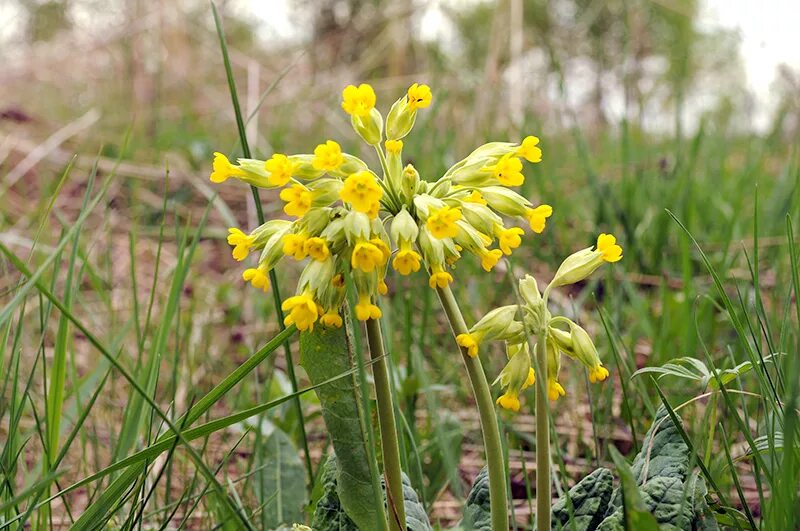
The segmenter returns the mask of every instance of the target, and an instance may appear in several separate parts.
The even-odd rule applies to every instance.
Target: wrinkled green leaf
[[[464,510],[464,514],[461,526],[464,530],[487,531],[492,531],[491,520],[490,497],[488,469],[485,465],[476,477],[467,498]]]
[[[283,431],[276,429],[267,439],[263,447],[264,457],[264,466],[259,472],[260,478],[253,483],[260,500],[268,500],[263,508],[264,519],[263,523],[270,529],[303,521],[303,508],[306,502],[306,491],[304,481],[305,471],[303,465],[291,440]],[[263,485],[263,492],[260,491]]]
[[[552,506],[552,530],[563,529],[571,531],[590,531],[596,529],[605,516],[611,498],[613,487],[613,475],[607,468],[600,468],[585,477],[569,490],[568,495],[561,498]]]
[[[402,473],[403,496],[405,504],[406,520],[406,526],[408,531],[433,531],[424,507],[418,497],[411,484],[410,480],[406,474]]]
[[[356,376],[339,379],[317,389],[323,415],[337,459],[336,484],[338,499],[347,515],[362,529],[378,529],[375,491],[372,487],[366,442],[362,429]],[[301,363],[313,384],[319,383],[350,370],[353,364],[345,328],[335,329],[319,327],[310,332],[303,332],[300,337]]]
[[[621,524],[624,529],[642,531],[660,531],[659,523],[649,510],[639,491],[634,474],[621,455],[612,445],[609,449],[620,479],[621,487],[622,507],[618,509],[601,523],[598,529],[603,531],[619,529]]]

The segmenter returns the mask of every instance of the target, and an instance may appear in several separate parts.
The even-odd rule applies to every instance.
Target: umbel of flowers
[[[412,130],[419,110],[430,106],[433,97],[429,86],[414,84],[393,104],[385,120],[375,106],[376,97],[371,85],[347,86],[342,93],[342,105],[359,137],[376,150],[381,167],[376,173],[359,157],[343,152],[336,140],[327,140],[314,148],[313,153],[289,155],[277,153],[267,160],[239,159],[235,165],[223,154],[215,152],[211,180],[217,184],[232,178],[264,189],[279,189],[285,212],[293,220],[272,219],[247,234],[236,227],[229,229],[228,241],[233,247],[233,258],[242,262],[252,252],[260,253],[256,267],[245,269],[242,277],[258,289],[269,289],[268,273],[283,259],[307,261],[294,295],[283,301],[286,325],[295,324],[299,330],[311,330],[317,323],[331,327],[342,327],[340,311],[344,298],[344,274],[351,275],[359,296],[354,312],[360,321],[382,317],[376,299],[388,291],[384,281],[389,265],[403,276],[419,272],[424,262],[430,288],[444,288],[453,282],[452,266],[465,255],[472,255],[486,271],[491,271],[501,258],[520,246],[525,229],[508,223],[518,220],[540,234],[553,210],[549,205],[535,206],[511,188],[523,184],[523,161],[538,163],[542,157],[538,138],[529,135],[519,143],[492,142],[479,147],[434,181],[424,180],[412,165],[403,165],[403,138]]]
[[[582,363],[588,370],[589,381],[593,383],[604,381],[609,373],[600,360],[596,349],[589,335],[583,328],[564,316],[552,316],[548,309],[547,301],[551,289],[581,281],[587,277],[605,262],[616,262],[622,258],[622,248],[617,244],[614,235],[602,234],[598,237],[596,246],[584,249],[573,254],[564,261],[542,295],[539,290],[536,280],[529,274],[519,281],[520,304],[500,307],[489,312],[465,333],[456,336],[458,344],[468,350],[469,355],[477,356],[480,343],[491,341],[504,341],[509,361],[496,380],[505,391],[497,400],[499,406],[517,412],[520,408],[519,393],[535,383],[535,372],[531,365],[531,356],[528,338],[535,336],[537,342],[545,342],[547,359],[547,396],[553,401],[566,394],[558,379],[563,354]]]

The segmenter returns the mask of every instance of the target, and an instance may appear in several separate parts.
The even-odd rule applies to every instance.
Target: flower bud
[[[402,172],[401,181],[401,189],[404,200],[409,201],[418,192],[418,184],[421,184],[419,173],[412,164],[407,164]],[[420,192],[424,194],[424,191]]]
[[[590,247],[574,253],[568,257],[562,262],[548,288],[548,290],[552,288],[576,283],[585,279],[603,264],[602,253],[595,251]]]
[[[386,134],[388,139],[393,140],[397,140],[401,139],[407,135],[413,127],[416,119],[416,108],[412,108],[409,104],[407,96],[404,95],[393,104],[387,117],[386,124]]]
[[[346,240],[350,245],[354,245],[357,240],[369,240],[371,230],[370,219],[366,214],[356,211],[350,211],[344,218],[344,222],[343,227]]]
[[[345,178],[350,175],[361,171],[365,171],[369,169],[368,165],[363,161],[357,157],[346,153],[342,153],[344,161],[339,167],[334,170],[329,171],[330,175],[338,177]]]
[[[481,232],[486,234],[490,234],[494,232],[494,228],[496,224],[502,225],[502,218],[485,205],[467,201],[462,201],[460,204],[463,215],[467,222]]]
[[[378,109],[372,108],[367,116],[362,116],[355,114],[351,115],[351,123],[355,131],[364,141],[373,146],[380,144],[382,139],[383,119]]]
[[[309,209],[303,217],[297,221],[297,226],[298,230],[305,232],[312,236],[319,235],[328,225],[331,219],[332,209],[328,207],[314,207]]]
[[[415,242],[419,233],[419,229],[413,218],[404,207],[394,218],[391,223],[390,231],[392,239],[399,244],[402,242]]]
[[[340,197],[339,193],[343,186],[341,179],[329,178],[325,178],[314,181],[308,185],[311,190],[313,190],[313,197],[312,206],[327,206],[334,202],[338,201]]]
[[[302,180],[311,180],[319,178],[320,176],[324,174],[324,170],[318,169],[313,166],[314,155],[310,154],[300,154],[296,155],[292,155],[288,157],[289,161],[293,164],[294,169],[292,175],[294,178]]]
[[[519,194],[507,188],[500,186],[488,186],[480,189],[481,194],[491,208],[504,215],[511,216],[524,216],[531,204],[528,200]]]
[[[497,378],[493,383],[493,385],[499,382],[505,393],[497,399],[496,403],[502,407],[517,412],[520,408],[519,395],[520,391],[535,383],[535,374],[531,366],[531,358],[527,342],[522,343],[513,345],[507,345],[507,353],[509,361]]]

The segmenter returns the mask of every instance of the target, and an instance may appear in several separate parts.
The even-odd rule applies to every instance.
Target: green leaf
[[[317,389],[323,415],[337,458],[337,495],[342,507],[349,517],[361,529],[379,529],[376,505],[380,503],[372,486],[368,460],[367,443],[363,433],[356,379],[352,377],[339,379]],[[317,384],[350,370],[353,365],[345,328],[333,329],[318,327],[313,331],[300,333],[301,363],[312,383]]]
[[[585,477],[569,490],[568,495],[561,497],[552,507],[552,529],[563,529],[571,531],[593,531],[604,519],[611,499],[613,487],[613,475],[607,468],[599,468]]]
[[[491,520],[490,497],[488,469],[485,465],[476,477],[467,498],[464,510],[464,514],[461,526],[464,530],[487,531],[492,531]]]
[[[642,531],[657,531],[661,529],[658,522],[648,509],[639,491],[634,473],[614,446],[609,446],[609,452],[615,464],[621,484],[622,508],[617,510],[609,517],[604,520],[597,529],[602,531],[619,529],[621,524],[624,529]]]
[[[408,531],[433,531],[424,507],[418,497],[411,484],[410,480],[406,474],[402,473],[403,496],[404,500],[406,517],[406,527]]]
[[[270,530],[285,525],[289,526],[303,520],[303,508],[306,502],[306,492],[304,480],[304,467],[291,440],[283,431],[276,429],[267,439],[262,448],[264,454],[264,464],[262,469],[259,473],[261,477],[260,481],[254,481],[254,486],[260,499],[268,500],[263,509],[265,520],[261,520]],[[263,487],[264,491],[258,492]]]

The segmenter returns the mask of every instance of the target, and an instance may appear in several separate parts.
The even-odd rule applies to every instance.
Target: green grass
[[[263,449],[273,429],[287,433],[301,455],[312,500],[328,442],[317,401],[302,370],[290,362],[297,350],[293,329],[283,330],[278,301],[244,286],[223,239],[231,215],[246,226],[246,195],[225,184],[209,199],[190,180],[206,180],[211,150],[236,145],[236,128],[189,115],[197,140],[208,144],[190,179],[141,180],[70,163],[57,171],[44,167],[0,202],[0,242],[0,527],[17,529],[27,523],[41,529],[72,523],[79,529],[148,527],[263,527],[272,496],[258,485],[258,470],[274,464]],[[797,527],[797,487],[800,476],[797,408],[800,382],[800,272],[796,227],[800,226],[800,147],[707,124],[681,142],[624,127],[618,131],[559,130],[528,118],[522,129],[540,135],[546,159],[527,173],[523,194],[556,209],[544,235],[527,237],[504,271],[488,274],[472,263],[459,263],[454,290],[470,322],[515,296],[510,279],[529,272],[546,281],[566,254],[591,244],[598,232],[615,232],[625,249],[625,260],[577,288],[554,295],[553,303],[591,330],[612,377],[603,385],[590,387],[582,368],[566,359],[562,375],[568,395],[553,408],[556,492],[563,491],[597,464],[612,464],[613,446],[628,454],[636,451],[658,405],[664,403],[684,417],[683,431],[716,500],[739,510],[741,528],[788,529]],[[461,499],[482,462],[473,401],[447,327],[423,278],[392,275],[383,314],[405,468],[433,520],[453,524],[443,499]],[[433,180],[478,143],[508,138],[508,132],[485,126],[467,132],[451,118],[462,101],[443,93],[404,146],[423,177]],[[534,474],[531,391],[519,416],[501,415],[509,459],[523,462],[510,470],[515,518],[528,529]],[[268,125],[272,144],[288,151],[308,151],[310,138],[327,139],[331,121],[346,132],[345,118],[336,113],[299,129],[283,108]],[[710,371],[706,386],[677,375],[631,377],[640,368],[661,366],[678,357],[695,357]],[[130,140],[103,134],[78,147],[87,154],[115,142],[126,161],[147,162],[131,146],[148,145],[135,131]],[[282,265],[274,281],[284,297],[291,293],[298,270]],[[505,362],[499,348],[483,354],[490,381]],[[226,92],[243,72],[220,69],[214,87]],[[725,382],[713,370],[731,369],[748,361],[750,369]],[[358,149],[353,137],[336,134],[344,149]],[[334,89],[320,105],[335,110],[338,96]],[[275,197],[257,195],[272,216]],[[249,148],[239,120],[240,145],[245,155]],[[366,383],[365,366],[352,369]]]

